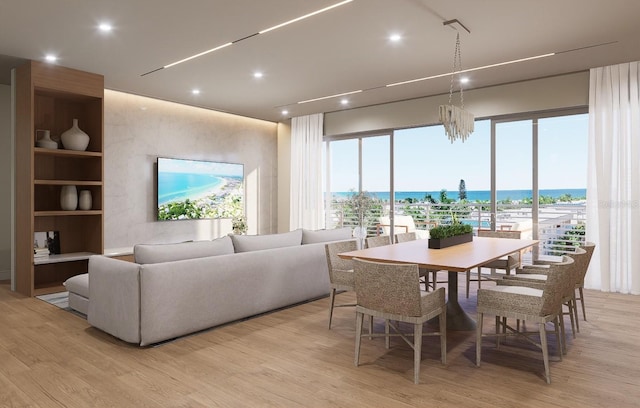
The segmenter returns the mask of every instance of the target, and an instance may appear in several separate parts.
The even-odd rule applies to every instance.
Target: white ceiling
[[[546,58],[471,72],[468,89],[589,69],[595,67],[639,60],[640,0],[358,0],[273,31],[248,38],[223,49],[173,67],[142,75],[175,61],[228,42],[238,40],[264,29],[333,4],[340,0],[0,0],[0,78],[7,78],[8,69],[26,59],[42,60],[45,53],[57,53],[60,65],[103,74],[107,88],[273,121],[281,120],[283,107],[293,116],[364,106],[448,92],[451,79],[447,77],[387,88],[386,84],[450,72],[452,68],[456,31],[442,22],[458,18],[472,33],[461,32],[463,68],[471,68],[554,52],[569,51]],[[349,105],[343,108],[338,97],[300,105],[296,102],[355,90],[365,91],[349,96]],[[105,36],[95,28],[102,21],[113,23],[114,30]],[[392,33],[401,33],[404,40],[394,45],[386,38]],[[264,77],[258,80],[251,75],[257,70],[264,72]],[[198,97],[191,94],[193,87],[202,90]]]

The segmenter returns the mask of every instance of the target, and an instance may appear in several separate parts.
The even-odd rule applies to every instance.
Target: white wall
[[[289,121],[278,124],[278,148],[277,152],[278,174],[278,191],[286,191],[286,194],[278,194],[278,223],[277,228],[278,232],[285,232],[290,231],[290,192],[291,156],[291,121]]]
[[[244,164],[247,213],[250,234],[265,234],[277,231],[277,123],[268,122],[119,92],[106,90],[104,106],[105,117],[104,180],[104,249],[130,247],[137,243],[176,242],[187,240],[211,239],[225,235],[232,230],[230,220],[212,220],[156,221],[156,188],[154,164],[158,156],[240,163]]]
[[[11,87],[7,85],[0,85],[0,280],[10,279],[11,257],[11,161]]]

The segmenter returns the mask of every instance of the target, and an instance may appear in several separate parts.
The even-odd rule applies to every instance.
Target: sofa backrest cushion
[[[234,247],[232,241],[227,235],[223,237],[210,241],[198,241],[168,244],[139,244],[134,246],[134,254],[135,262],[139,264],[149,264],[213,256],[230,254],[234,254]]]
[[[295,246],[301,245],[302,239],[302,232],[301,228],[296,230],[284,233],[264,235],[230,235],[236,253],[270,249],[277,248]]]
[[[347,240],[352,238],[352,229],[349,227],[342,228],[331,229],[321,230],[310,230],[302,229],[302,244],[309,244],[326,242]]]

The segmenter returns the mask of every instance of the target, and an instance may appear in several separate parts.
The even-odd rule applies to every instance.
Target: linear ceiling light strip
[[[352,91],[321,97],[297,102],[297,104],[302,104],[327,99],[354,94],[359,93],[364,91],[362,90],[355,90],[357,91]]]
[[[524,58],[503,62],[472,68],[467,69],[455,72],[458,73],[463,73],[476,71],[501,66],[543,58],[552,56],[557,54],[555,53],[548,53],[530,57]],[[426,77],[405,81],[389,84],[385,87],[390,87],[412,83],[422,81],[443,77],[451,76],[454,73],[450,72],[448,73],[440,74],[432,76]]]
[[[290,20],[260,31],[221,45],[177,61],[171,63],[143,74],[140,76],[144,76],[159,71],[159,70],[169,68],[179,64],[205,55],[232,45],[255,36],[257,35],[266,33],[288,25],[333,9],[351,2],[354,0],[345,0],[324,8]]]

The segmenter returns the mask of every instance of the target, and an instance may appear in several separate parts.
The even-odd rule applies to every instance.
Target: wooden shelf
[[[86,260],[93,255],[97,255],[96,253],[88,252],[76,252],[74,253],[59,254],[53,255],[49,255],[45,257],[34,258],[34,265],[40,265],[58,263],[70,262]]]
[[[62,186],[66,185],[87,186],[102,186],[104,182],[100,181],[92,181],[70,180],[49,180],[39,179],[34,181],[34,185],[55,185]]]
[[[34,61],[29,61],[15,69],[15,142],[16,230],[15,249],[16,290],[28,296],[65,290],[61,283],[73,276],[87,272],[89,256],[103,252],[104,144],[104,77],[100,75]],[[86,151],[51,149],[36,146],[36,129],[47,129],[55,141],[71,127],[74,120],[78,121],[79,127],[89,135],[89,143]],[[79,191],[88,190],[92,197],[92,205],[90,210],[61,211],[60,195],[64,186],[77,186]],[[34,232],[59,231],[61,255],[33,258]]]
[[[97,215],[101,215],[103,214],[101,210],[73,210],[69,211],[61,210],[55,210],[51,211],[35,211],[34,214],[35,217],[39,217],[62,216],[78,216]]]
[[[56,156],[65,157],[88,158],[99,158],[103,156],[103,152],[83,151],[79,151],[60,149],[50,149],[38,147],[34,147],[34,153],[37,154]]]

